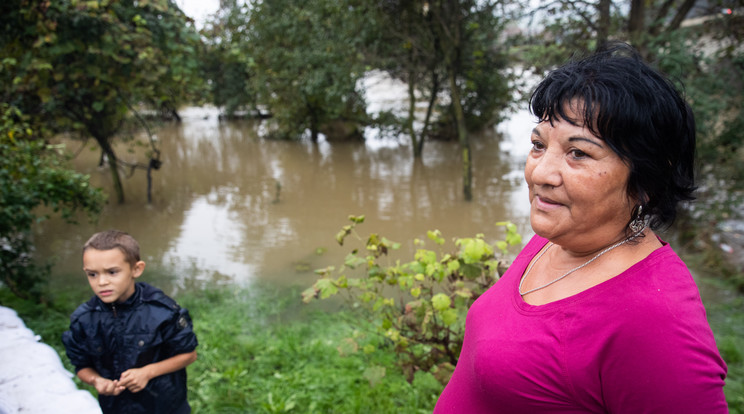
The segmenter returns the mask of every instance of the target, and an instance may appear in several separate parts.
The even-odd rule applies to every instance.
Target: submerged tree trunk
[[[414,158],[415,159],[421,158],[422,154],[422,146],[420,145],[424,138],[423,134],[419,137],[416,132],[414,127],[415,111],[416,100],[415,93],[415,73],[413,70],[409,70],[408,75],[408,97],[409,103],[407,124],[406,127],[410,135]],[[410,55],[414,54],[410,51]],[[411,56],[411,62],[413,59]]]
[[[455,118],[459,143],[462,159],[463,189],[464,197],[466,201],[472,201],[472,157],[468,133],[465,123],[465,119],[461,101],[460,93],[455,79],[454,71],[450,70],[449,79],[451,94],[452,106]]]
[[[119,204],[123,204],[125,200],[123,187],[118,168],[118,159],[113,149],[107,139],[96,136],[95,138],[101,147],[102,151],[108,159],[109,168],[111,172],[114,188],[117,197],[117,201]]]
[[[432,72],[432,85],[430,98],[428,103],[427,112],[425,117],[424,124],[422,128],[421,137],[419,144],[418,152],[422,153],[423,150],[424,140],[427,134],[429,125],[430,125],[431,118],[439,89],[439,78],[436,72],[436,68]]]

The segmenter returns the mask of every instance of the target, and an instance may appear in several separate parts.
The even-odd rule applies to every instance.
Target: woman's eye
[[[532,149],[535,150],[541,150],[545,148],[544,144],[540,141],[532,141]]]
[[[575,149],[571,151],[571,154],[573,158],[579,159],[588,157],[588,154],[580,150],[576,149]]]

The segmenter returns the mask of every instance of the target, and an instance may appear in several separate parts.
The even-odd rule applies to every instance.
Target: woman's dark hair
[[[608,145],[630,168],[627,193],[638,202],[631,216],[635,218],[641,205],[643,218],[648,218],[652,229],[670,226],[676,218],[678,202],[694,199],[695,122],[692,110],[668,78],[645,63],[631,46],[623,43],[612,43],[598,50],[592,55],[566,64],[552,71],[539,84],[530,99],[530,111],[541,120],[552,122],[559,118],[578,126],[585,125],[591,132],[605,141]],[[572,119],[567,115],[571,106],[582,115],[582,119]]]

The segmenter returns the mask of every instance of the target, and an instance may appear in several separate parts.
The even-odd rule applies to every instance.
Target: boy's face
[[[83,269],[87,276],[89,284],[96,295],[105,303],[125,302],[135,291],[135,279],[141,275],[145,267],[145,263],[141,260],[132,266],[126,261],[124,253],[117,248],[109,250],[100,250],[89,248],[83,253]]]

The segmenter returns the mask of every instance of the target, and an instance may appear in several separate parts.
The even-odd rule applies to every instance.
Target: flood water
[[[153,172],[152,204],[147,204],[146,173],[140,169],[124,180],[126,203],[116,204],[108,168],[98,168],[99,150],[92,142],[81,149],[80,141],[68,141],[68,149],[79,154],[73,159],[77,170],[90,174],[92,184],[103,188],[111,196],[108,204],[95,225],[81,217],[76,226],[55,218],[38,224],[35,234],[39,257],[53,260],[51,287],[78,290],[83,297],[90,293],[81,269],[81,247],[91,234],[107,228],[127,231],[140,242],[143,260],[148,264],[142,279],[157,285],[170,294],[220,285],[248,286],[257,281],[280,285],[310,286],[316,278],[314,270],[332,265],[339,268],[352,248],[364,249],[361,242],[338,245],[334,236],[348,222],[348,215],[365,215],[366,221],[356,229],[364,241],[372,231],[403,245],[389,260],[411,261],[415,250],[414,239],[426,240],[427,230],[440,230],[446,239],[483,234],[489,243],[502,239],[504,232],[494,223],[508,220],[516,224],[525,242],[533,233],[530,227],[528,194],[522,171],[530,145],[529,135],[535,123],[526,109],[519,110],[493,129],[471,137],[473,157],[473,201],[463,200],[460,154],[457,142],[427,141],[421,161],[414,161],[407,138],[379,138],[374,130],[365,131],[365,142],[281,141],[262,138],[266,125],[259,121],[219,121],[215,108],[190,108],[181,112],[184,122],[161,125],[155,131],[161,152],[162,168]],[[133,140],[144,145],[120,144],[116,153],[127,162],[146,162],[147,137],[142,133]],[[401,85],[382,85],[382,96],[390,101],[372,101],[371,110],[405,105],[404,97],[394,95]],[[721,292],[713,286],[700,284],[704,300],[720,301]],[[431,241],[425,247],[438,249]]]
[[[472,202],[463,201],[460,155],[457,142],[426,142],[422,161],[414,162],[408,140],[369,138],[365,142],[281,141],[260,138],[264,125],[253,121],[219,122],[214,108],[191,108],[182,112],[183,123],[159,126],[156,131],[162,154],[163,168],[153,172],[153,203],[147,204],[145,171],[139,170],[124,180],[126,203],[118,206],[112,193],[108,168],[98,168],[99,149],[90,142],[73,161],[77,169],[90,174],[92,183],[105,189],[111,199],[96,224],[89,224],[83,217],[78,225],[69,225],[55,218],[42,223],[35,232],[39,255],[54,260],[52,285],[88,288],[81,270],[81,246],[93,232],[111,228],[127,231],[138,239],[147,268],[141,280],[150,281],[172,294],[181,290],[228,284],[245,285],[257,280],[286,285],[311,285],[315,276],[312,270],[331,265],[339,266],[352,246],[338,246],[334,237],[351,215],[364,215],[367,219],[357,230],[363,239],[372,231],[404,245],[397,257],[411,261],[415,238],[426,240],[426,231],[439,229],[446,238],[471,237],[481,232],[489,242],[503,238],[503,230],[494,224],[505,219],[516,223],[524,237],[530,236],[527,193],[523,180],[522,169],[533,124],[528,112],[520,112],[491,131],[472,137],[474,184]],[[116,149],[122,159],[144,162],[146,158],[141,147],[130,153],[125,145]],[[69,142],[69,150],[79,151],[80,142]],[[145,135],[136,138],[146,143]]]

